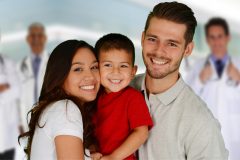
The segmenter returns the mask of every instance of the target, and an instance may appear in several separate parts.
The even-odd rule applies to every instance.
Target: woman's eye
[[[98,70],[100,68],[98,66],[94,66],[90,68],[93,70]]]
[[[80,72],[84,70],[81,68],[76,68],[75,67],[74,72]]]

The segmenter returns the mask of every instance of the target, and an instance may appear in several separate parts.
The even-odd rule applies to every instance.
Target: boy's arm
[[[147,140],[148,136],[148,126],[142,126],[134,128],[132,132],[122,144],[115,150],[109,155],[104,156],[100,159],[103,160],[120,160],[124,159],[132,154]]]

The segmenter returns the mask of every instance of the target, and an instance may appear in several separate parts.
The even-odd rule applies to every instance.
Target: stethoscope
[[[237,81],[232,80],[229,76],[226,81],[226,84],[230,86],[236,87],[238,85]],[[205,67],[209,65],[211,65],[210,55],[209,55],[206,60],[204,64],[204,68]],[[216,76],[218,77],[212,78],[208,81],[218,81],[222,78],[220,77]],[[230,56],[228,58],[228,63],[224,64],[227,65],[224,67],[227,67],[228,64],[232,63],[232,60]]]
[[[30,73],[30,70],[28,66],[26,61],[27,59],[27,57],[25,57],[20,66],[20,69],[24,76],[25,77],[24,82],[30,80],[28,79],[32,79],[34,77],[33,74]]]
[[[3,57],[0,55],[0,74],[6,75],[6,71]]]

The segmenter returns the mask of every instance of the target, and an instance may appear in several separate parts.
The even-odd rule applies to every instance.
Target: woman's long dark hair
[[[28,114],[31,114],[31,118],[29,124],[28,123],[29,130],[19,136],[19,139],[24,137],[28,137],[28,141],[25,152],[30,160],[31,146],[36,126],[41,128],[45,126],[39,126],[39,119],[42,112],[46,109],[48,105],[54,102],[65,99],[69,99],[73,101],[77,105],[80,110],[82,115],[83,125],[83,144],[84,148],[88,148],[96,145],[96,140],[94,136],[94,130],[91,118],[93,112],[95,108],[95,101],[86,103],[82,105],[81,101],[76,97],[71,96],[66,94],[62,87],[70,71],[72,64],[72,60],[78,49],[83,48],[87,48],[91,50],[96,57],[95,51],[93,47],[87,43],[83,41],[73,40],[68,40],[63,42],[56,47],[51,54],[49,58],[45,74],[42,88],[38,103],[35,104],[34,108],[30,110]]]

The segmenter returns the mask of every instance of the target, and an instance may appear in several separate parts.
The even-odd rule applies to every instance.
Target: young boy
[[[128,86],[131,80],[134,78],[137,68],[134,64],[135,58],[135,51],[134,46],[131,40],[125,36],[120,34],[108,34],[98,40],[95,46],[99,62],[101,82],[103,88],[100,92],[97,110],[93,120],[96,128],[95,132],[99,145],[99,150],[101,154],[98,153],[92,154],[93,159],[101,158],[101,160],[120,160],[124,159],[131,160],[135,160],[134,152],[145,142],[148,137],[148,130],[153,124],[146,104],[143,95],[136,90]]]

